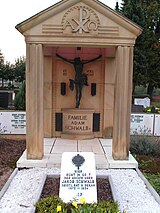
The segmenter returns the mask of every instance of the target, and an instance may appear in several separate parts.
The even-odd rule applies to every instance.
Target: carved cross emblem
[[[86,27],[85,29],[85,25],[89,20],[90,15],[87,10],[86,10],[82,7],[80,7],[79,21],[75,19],[71,19],[78,25],[77,28],[74,29],[74,32],[77,32],[79,29],[79,33],[82,33],[84,31],[85,32],[89,32],[89,31]],[[82,16],[84,15],[83,12],[84,10],[86,12],[86,16]]]
[[[84,32],[85,33],[96,32],[100,23],[98,17],[94,11],[89,8],[85,6],[77,6],[70,9],[70,10],[66,12],[65,16],[63,18],[62,22],[63,26],[63,30],[67,30],[70,29],[69,31],[73,33],[79,32],[77,33],[81,34]]]

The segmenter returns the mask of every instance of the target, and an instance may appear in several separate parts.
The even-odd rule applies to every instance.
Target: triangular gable
[[[88,37],[102,37],[106,38],[110,37],[115,38],[125,38],[135,40],[138,35],[142,32],[142,29],[137,25],[128,19],[111,9],[107,6],[97,0],[63,0],[58,3],[46,9],[35,15],[23,22],[17,25],[16,28],[25,36],[48,36],[80,36],[82,35]]]

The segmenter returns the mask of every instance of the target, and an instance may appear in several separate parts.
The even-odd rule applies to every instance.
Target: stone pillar
[[[51,138],[53,135],[53,117],[52,110],[53,112],[52,105],[52,98],[53,94],[52,89],[53,85],[52,80],[52,56],[45,56],[44,59],[44,137]]]
[[[113,138],[113,142],[112,153],[114,159],[117,160],[127,160],[129,155],[130,130],[130,118],[131,108],[132,88],[132,84],[133,62],[133,47],[121,46],[120,45],[117,49],[116,60],[116,70],[115,91],[114,112]]]
[[[43,155],[43,139],[44,135],[43,122],[43,113],[44,109],[43,102],[43,65],[43,52],[42,45],[40,44],[27,44],[26,61],[26,118],[27,124],[26,128],[27,154],[27,159],[42,159]]]
[[[107,58],[105,61],[105,80],[104,105],[104,137],[107,138],[113,138],[113,118],[114,100],[114,91],[115,83],[116,65],[116,59],[114,58]]]

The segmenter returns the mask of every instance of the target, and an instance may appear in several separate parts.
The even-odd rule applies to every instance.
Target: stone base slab
[[[61,168],[61,157],[63,152],[72,152],[70,151],[79,152],[94,152],[95,154],[96,169],[110,169],[114,168],[118,169],[125,168],[138,168],[138,164],[137,162],[131,154],[129,156],[129,160],[114,160],[112,157],[112,140],[110,139],[100,139],[96,138],[87,140],[73,140],[58,138],[45,138],[44,141],[44,155],[42,160],[27,160],[26,155],[26,151],[25,151],[17,162],[17,167],[20,168],[33,168],[37,167],[42,168]]]

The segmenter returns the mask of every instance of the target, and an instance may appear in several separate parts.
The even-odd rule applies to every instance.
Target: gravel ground
[[[138,175],[136,171],[131,169],[126,169],[128,170],[122,169],[117,170],[111,169],[113,170],[98,170],[96,175],[111,175],[112,179],[118,199],[119,204],[121,211],[125,210],[129,213],[160,213],[160,205],[155,201],[153,197],[147,189],[144,183]],[[0,213],[29,213],[34,204],[42,182],[45,174],[60,174],[60,169],[41,169],[35,168],[37,169],[32,169],[22,170],[18,171],[17,175],[16,175],[7,191],[0,201]]]

